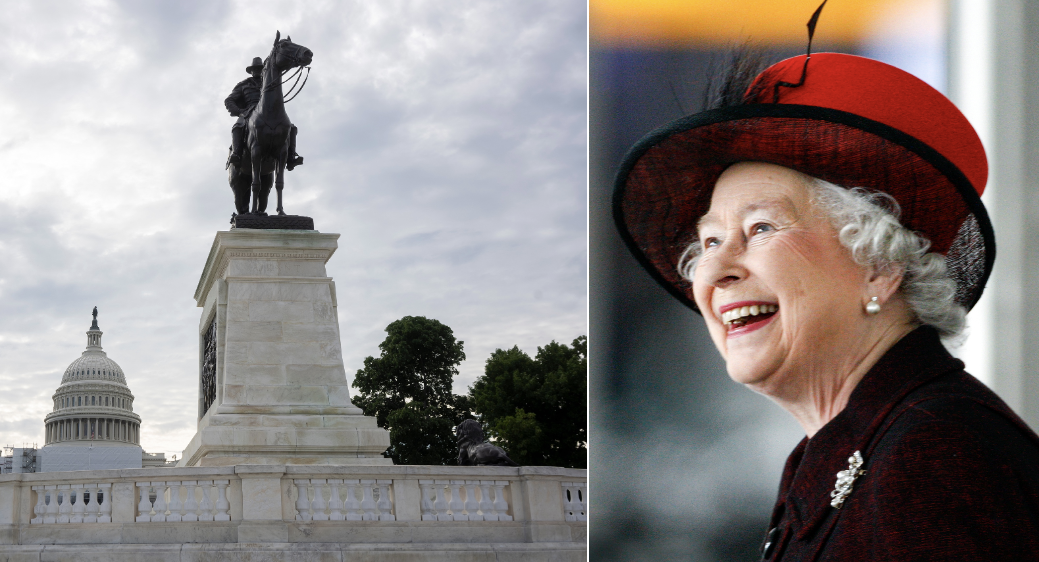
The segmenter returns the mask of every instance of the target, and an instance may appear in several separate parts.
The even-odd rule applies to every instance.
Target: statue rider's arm
[[[235,87],[229,96],[225,100],[225,107],[232,116],[236,117],[240,115],[243,109],[238,104],[239,100],[244,98],[243,88],[240,82]]]

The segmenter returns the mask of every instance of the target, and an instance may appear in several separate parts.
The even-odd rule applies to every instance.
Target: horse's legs
[[[272,180],[271,181],[272,174],[268,173],[269,174],[263,174],[260,179],[260,186],[254,193],[254,200],[256,209],[255,214],[262,216],[267,216],[266,210],[268,203],[268,197],[270,192]]]
[[[231,171],[232,177],[231,182],[235,200],[235,206],[238,214],[245,214],[249,212],[250,187],[247,178],[239,169],[236,165],[231,165]]]
[[[253,134],[249,134],[249,145],[251,160],[252,177],[251,188],[253,199],[252,213],[262,215],[266,207],[266,197],[263,197],[263,203],[261,207],[262,186],[261,177],[261,171],[262,157],[260,153],[260,147]]]
[[[283,208],[283,197],[282,199],[283,191],[283,182],[276,182],[277,200],[277,214],[281,216],[287,215],[286,214]]]
[[[277,160],[275,174],[276,172],[275,187],[277,191],[277,213],[282,216],[286,215],[283,208],[282,194],[284,185],[284,176],[286,165],[286,152],[284,148]]]

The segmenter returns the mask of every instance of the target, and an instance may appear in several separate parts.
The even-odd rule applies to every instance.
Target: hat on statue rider
[[[253,60],[252,65],[246,68],[246,72],[251,74],[254,68],[262,69],[263,65],[263,60],[259,57],[254,57]]]

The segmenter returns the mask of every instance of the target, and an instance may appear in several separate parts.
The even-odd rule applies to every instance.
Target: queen
[[[1039,560],[1039,439],[1014,412],[948,353],[943,343],[962,334],[966,314],[982,294],[995,256],[993,231],[980,197],[987,181],[987,162],[982,144],[968,121],[950,101],[913,75],[877,61],[849,55],[826,53],[788,59],[757,73],[733,72],[723,90],[732,93],[708,110],[668,124],[635,144],[622,164],[615,185],[614,216],[622,237],[643,266],[676,298],[700,314],[733,380],[775,401],[799,423],[806,436],[789,455],[763,547],[764,560]]]

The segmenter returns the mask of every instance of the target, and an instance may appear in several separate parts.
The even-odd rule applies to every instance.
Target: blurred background
[[[592,560],[756,560],[786,456],[804,435],[790,416],[766,399],[730,381],[698,315],[675,301],[641,269],[623,245],[613,226],[610,201],[614,173],[627,149],[652,129],[699,110],[711,69],[721,67],[730,49],[746,41],[767,48],[774,61],[805,52],[806,22],[821,0],[590,0],[590,341],[590,466],[594,484],[590,544]],[[991,176],[983,199],[995,224],[998,260],[985,295],[969,316],[969,337],[953,351],[966,361],[968,370],[995,390],[1034,427],[1039,427],[1039,333],[1035,275],[1039,272],[1039,191],[1031,178],[1039,177],[1039,31],[1039,3],[1017,0],[830,0],[819,20],[812,52],[835,51],[872,57],[910,71],[950,97],[970,119],[987,146]]]

